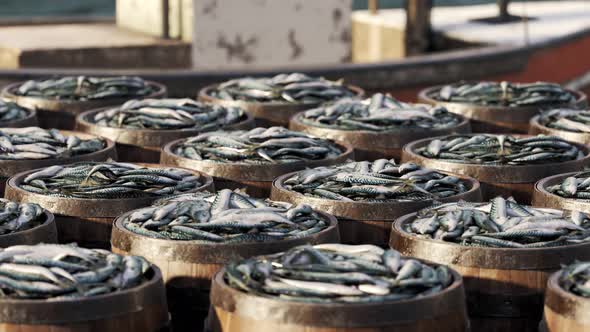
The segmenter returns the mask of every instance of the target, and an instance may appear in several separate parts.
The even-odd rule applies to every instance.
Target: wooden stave
[[[302,203],[307,204],[318,210],[338,217],[342,243],[361,244],[368,243],[386,247],[389,242],[391,223],[398,217],[429,206],[434,202],[430,200],[415,202],[381,203],[343,202],[306,196],[286,189],[283,184],[285,180],[298,172],[292,172],[278,177],[273,182],[270,196],[272,200],[298,204]],[[467,192],[447,198],[438,199],[442,202],[450,202],[462,200],[479,202],[481,199],[480,185],[478,181],[470,177],[460,176],[463,180],[470,182],[470,188]]]
[[[429,130],[410,130],[388,131],[378,132],[366,130],[345,130],[334,128],[327,128],[315,126],[303,123],[300,119],[303,113],[302,111],[293,116],[289,123],[289,129],[306,133],[319,137],[326,138],[341,142],[347,142],[354,148],[355,160],[359,161],[368,160],[373,160],[383,158],[400,160],[403,146],[413,141],[424,138],[435,136],[440,136],[452,134],[464,134],[471,133],[471,127],[469,121],[461,116],[461,121],[458,125],[446,128],[442,128]]]
[[[42,300],[27,300],[1,299],[0,330],[9,332],[14,331],[49,332],[58,331],[79,332],[92,330],[101,331],[108,331],[123,330],[133,332],[155,332],[168,331],[169,321],[165,293],[161,273],[157,267],[152,265],[150,280],[136,287],[108,294],[100,295],[82,299]]]
[[[558,281],[560,272],[555,272],[549,279],[545,296],[544,319],[542,324],[546,332],[558,332],[562,331],[575,332],[583,332],[590,330],[590,320],[587,313],[590,312],[590,299],[581,297],[566,291],[560,286]]]
[[[187,320],[204,319],[209,308],[209,293],[212,277],[227,263],[256,256],[277,253],[299,245],[326,243],[339,243],[338,223],[335,217],[318,211],[330,223],[329,227],[321,232],[305,238],[257,243],[206,245],[195,244],[190,241],[180,241],[156,239],[146,237],[129,231],[122,226],[122,222],[132,211],[118,217],[114,222],[111,239],[111,245],[113,252],[125,255],[140,255],[161,268],[167,291],[170,310],[173,316],[173,323],[174,327],[187,325]]]
[[[426,145],[431,141],[435,139],[444,139],[446,136],[418,140],[404,146],[402,158],[402,162],[414,162],[422,166],[448,172],[454,174],[470,176],[476,179],[481,183],[484,194],[483,198],[487,200],[491,199],[499,195],[504,196],[514,196],[516,200],[525,203],[531,202],[534,190],[534,184],[539,180],[545,177],[555,174],[557,169],[561,172],[579,171],[590,164],[590,149],[586,146],[573,142],[569,142],[574,144],[585,153],[585,158],[557,163],[550,163],[534,165],[500,165],[498,166],[454,163],[443,160],[428,158],[415,153],[415,149]],[[527,137],[531,135],[516,135],[520,137]]]
[[[406,255],[445,264],[461,273],[464,277],[468,308],[473,326],[482,331],[503,331],[502,326],[507,331],[536,331],[542,312],[544,290],[550,275],[561,268],[565,258],[572,262],[578,259],[590,259],[590,243],[550,248],[514,249],[467,247],[452,243],[418,238],[410,235],[402,230],[402,225],[412,220],[417,214],[413,213],[397,219],[392,228],[390,247]],[[483,290],[493,289],[497,292],[491,293]],[[508,294],[500,292],[506,290],[514,292]],[[492,305],[496,305],[495,310],[489,310]],[[502,270],[508,272],[501,274]]]
[[[99,112],[109,109],[111,107],[104,107],[102,108],[89,110],[79,114],[76,118],[76,130],[102,137],[107,138],[115,142],[119,153],[120,160],[127,162],[141,162],[158,163],[160,159],[161,148],[169,142],[198,135],[203,131],[189,128],[174,130],[140,129],[114,128],[110,127],[100,126],[88,121],[88,117],[92,116]],[[246,130],[254,128],[254,120],[251,114],[245,112],[243,119],[238,122],[218,129],[219,130]]]
[[[224,312],[239,320],[254,324],[259,328],[264,327],[261,331],[268,331],[277,330],[281,327],[290,326],[289,331],[359,331],[372,332],[393,330],[402,332],[417,331],[427,331],[417,327],[413,320],[422,320],[428,322],[435,317],[451,317],[454,321],[454,327],[448,331],[468,331],[468,322],[465,315],[464,298],[462,279],[459,274],[452,270],[454,281],[451,286],[439,293],[419,299],[366,304],[320,304],[296,302],[256,296],[229,287],[224,281],[222,276],[224,271],[220,270],[215,276],[212,283],[211,302],[211,309],[207,324],[209,329],[214,332],[221,331],[231,332],[233,329],[220,329],[218,317],[220,313]],[[454,309],[458,309],[456,315],[452,315]],[[438,321],[439,327],[445,331]],[[398,313],[395,317],[392,312]]]
[[[118,105],[135,98],[131,97],[127,98],[115,98],[103,100],[87,101],[74,101],[51,99],[27,96],[20,96],[15,94],[14,91],[25,82],[17,82],[8,85],[1,91],[1,97],[7,100],[12,101],[23,107],[36,110],[39,124],[42,128],[55,128],[72,130],[75,125],[77,115],[83,111],[107,106]],[[162,84],[151,81],[145,81],[151,86],[155,88],[154,92],[146,96],[141,97],[138,99],[161,98],[167,97],[167,88]]]
[[[418,94],[418,101],[427,104],[444,106],[450,111],[470,119],[474,133],[512,133],[527,134],[529,131],[529,123],[530,119],[539,113],[543,106],[530,106],[518,107],[510,106],[506,107],[500,106],[482,106],[482,105],[440,101],[431,97],[433,93],[441,89],[444,85],[437,85],[421,90]],[[588,99],[585,93],[576,90],[566,89],[568,91],[574,93],[577,97],[575,104],[548,105],[553,108],[564,107],[571,107],[582,108],[588,106]]]
[[[302,111],[318,107],[322,103],[299,103],[277,102],[264,102],[232,101],[222,100],[211,96],[210,91],[216,88],[220,84],[214,84],[205,87],[199,91],[197,97],[199,101],[208,102],[225,106],[230,106],[241,107],[253,115],[256,121],[256,125],[261,127],[282,126],[287,127],[292,116]],[[364,94],[364,90],[355,86],[347,85],[348,88],[357,93],[357,97],[362,97]]]

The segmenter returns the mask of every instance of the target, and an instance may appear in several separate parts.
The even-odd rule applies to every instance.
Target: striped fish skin
[[[586,298],[590,298],[590,262],[584,261],[578,261],[576,262],[564,267],[559,273],[558,284],[565,290],[578,296]]]
[[[318,77],[311,77],[301,73],[284,73],[271,77],[257,78],[247,77],[229,80],[220,84],[210,91],[210,96],[219,99],[231,101],[266,102],[301,103],[320,103],[348,97],[352,97],[357,94],[339,81],[331,81]]]
[[[537,248],[570,245],[590,241],[590,218],[582,212],[566,212],[559,210],[551,210],[522,205],[511,198],[507,199],[496,197],[492,201],[484,203],[471,203],[461,202],[436,205],[419,211],[414,219],[403,225],[403,230],[418,237],[448,242],[468,246],[477,246],[497,248]]]
[[[133,256],[123,256],[99,249],[85,249],[73,244],[65,245],[49,244],[14,246],[0,250],[0,298],[33,299],[52,299],[83,298],[103,294],[111,293],[137,286],[148,280],[147,274],[150,269],[150,265],[143,257]]]
[[[104,110],[95,114],[89,120],[96,125],[115,128],[138,129],[168,130],[193,129],[203,132],[216,130],[237,123],[246,119],[246,115],[243,109],[238,107],[228,107],[200,102],[186,98],[181,99],[153,99],[131,100],[120,106]]]
[[[246,164],[275,164],[317,160],[337,157],[344,152],[334,141],[317,137],[303,133],[289,130],[283,127],[272,127],[268,128],[257,128],[247,131],[240,130],[224,131],[215,131],[201,134],[184,140],[173,148],[173,154],[186,158],[197,160]]]
[[[585,157],[585,153],[576,145],[558,137],[541,135],[524,138],[508,135],[477,134],[473,135],[450,135],[440,139],[433,139],[426,146],[415,149],[415,153],[428,158],[443,160],[455,163],[460,163],[482,165],[530,165],[555,163],[576,160]]]
[[[439,292],[453,283],[453,275],[446,266],[432,266],[413,259],[401,256],[398,252],[391,249],[384,250],[376,246],[367,245],[323,244],[315,246],[300,246],[278,254],[256,257],[229,264],[225,270],[224,278],[230,286],[246,292],[268,297],[300,302],[317,303],[367,303],[407,299]]]
[[[553,194],[564,198],[580,200],[585,201],[590,200],[590,171],[581,171],[565,178],[559,183],[555,185],[549,186],[545,189],[549,192]]]
[[[19,96],[38,97],[47,99],[84,101],[120,98],[126,98],[130,99],[149,95],[155,92],[151,85],[139,77],[124,76],[114,77],[70,76],[63,76],[65,77],[37,80],[29,80],[19,86],[14,93]]]
[[[238,190],[234,191],[225,189],[214,193],[200,193],[177,195],[170,198],[158,200],[153,206],[136,210],[129,214],[123,221],[123,226],[127,229],[138,234],[149,237],[174,240],[195,241],[202,243],[237,243],[279,241],[286,239],[309,237],[329,228],[329,221],[323,216],[314,211],[309,205],[301,204],[294,206],[289,204],[285,205],[278,202],[253,198]]]
[[[24,190],[50,196],[69,197],[87,199],[110,199],[152,197],[157,198],[185,192],[203,185],[202,180],[199,176],[178,168],[163,168],[143,167],[138,165],[112,162],[81,162],[72,164],[47,167],[32,173],[25,177],[19,187]]]
[[[487,82],[461,82],[444,86],[430,96],[437,100],[449,102],[465,103],[486,106],[508,106],[513,107],[536,106],[545,106],[571,104],[576,103],[576,95],[565,89],[558,84],[546,82],[523,83],[505,82]]]
[[[332,128],[342,130],[396,131],[403,130],[423,130],[449,128],[456,126],[462,121],[461,117],[449,112],[446,108],[421,104],[409,104],[396,100],[389,94],[385,95],[378,93],[369,98],[364,100],[356,98],[342,99],[330,104],[324,104],[320,107],[303,112],[297,119],[305,124],[318,127]]]
[[[457,195],[467,191],[468,184],[459,178],[421,167],[413,163],[396,164],[395,160],[379,159],[372,162],[350,162],[338,165],[318,167],[301,171],[286,179],[283,184],[287,190],[294,191],[312,197],[343,201],[373,202],[416,201],[427,199],[437,199]]]
[[[78,156],[99,151],[106,147],[106,141],[101,138],[82,139],[74,135],[63,135],[55,129],[48,130],[37,127],[26,127],[24,128],[0,128],[0,160],[31,160],[54,159],[60,159]]]
[[[45,211],[42,207],[34,203],[19,203],[10,201],[6,199],[0,199],[0,235],[4,235],[26,230],[33,228],[41,224],[46,221]]]
[[[582,110],[566,108],[559,108],[542,112],[539,116],[538,121],[541,125],[551,128],[569,132],[582,133],[590,133],[590,110]]]
[[[28,109],[24,108],[13,102],[8,101],[0,100],[0,125],[7,122],[11,122],[21,120],[28,117],[32,114]]]

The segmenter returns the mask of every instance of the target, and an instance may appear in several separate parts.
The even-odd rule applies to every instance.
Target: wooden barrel
[[[559,273],[554,273],[549,279],[545,295],[544,318],[539,331],[542,332],[585,332],[590,331],[590,299],[575,295],[563,289],[558,283]]]
[[[348,143],[336,142],[342,152],[339,156],[321,159],[297,162],[270,164],[252,164],[230,163],[220,162],[208,160],[196,160],[179,156],[173,153],[177,145],[181,143],[182,139],[167,144],[163,149],[160,164],[182,167],[199,171],[213,177],[215,182],[215,186],[217,190],[226,189],[238,189],[245,188],[247,193],[251,196],[259,198],[267,198],[270,194],[273,180],[281,175],[301,169],[338,164],[354,157],[353,149]]]
[[[576,144],[580,150],[584,152],[585,157],[581,159],[556,163],[551,163],[532,165],[485,165],[456,163],[422,156],[414,152],[419,148],[426,147],[433,139],[444,139],[444,137],[436,137],[416,141],[409,144],[404,147],[402,158],[402,162],[414,162],[424,167],[440,170],[455,174],[470,176],[480,181],[483,200],[490,200],[498,196],[513,196],[518,202],[527,203],[531,202],[533,194],[535,182],[545,177],[558,173],[582,170],[586,166],[590,164],[590,157],[588,147]],[[522,135],[521,137],[529,137]]]
[[[560,174],[544,178],[539,181],[535,184],[535,189],[532,202],[533,206],[552,208],[574,211],[580,211],[586,213],[590,213],[590,201],[588,200],[571,198],[565,198],[549,192],[546,188],[559,184],[568,177],[575,175],[578,172],[572,172],[570,173]]]
[[[395,219],[401,216],[432,205],[433,200],[428,200],[409,202],[347,202],[307,196],[298,192],[292,191],[285,188],[284,181],[294,175],[296,171],[279,177],[273,182],[270,198],[276,201],[282,201],[294,204],[308,204],[318,211],[322,211],[336,216],[339,221],[340,236],[342,243],[351,244],[373,244],[383,247],[388,246],[391,229],[391,225]],[[466,192],[454,196],[437,199],[442,202],[455,202],[461,200],[477,202],[481,201],[480,185],[475,179],[467,177],[459,177],[468,183]]]
[[[115,141],[120,161],[131,162],[135,162],[158,163],[160,159],[161,149],[165,144],[178,139],[198,135],[201,131],[191,128],[172,130],[142,129],[116,128],[103,126],[99,126],[88,120],[98,113],[107,109],[109,107],[100,109],[87,111],[79,115],[76,120],[76,130],[108,138]],[[227,130],[246,130],[254,128],[254,121],[251,114],[245,113],[244,117],[240,122],[221,128]]]
[[[559,137],[566,140],[586,145],[590,145],[590,133],[575,132],[557,129],[548,127],[540,123],[540,117],[541,116],[537,115],[530,120],[530,125],[529,134],[534,135],[542,134],[546,135]]]
[[[316,234],[306,237],[276,241],[227,244],[200,244],[194,241],[181,241],[157,239],[139,235],[124,228],[123,221],[130,213],[127,213],[116,219],[112,232],[111,246],[114,253],[137,255],[144,257],[161,268],[166,286],[173,327],[179,331],[198,331],[202,327],[209,308],[209,294],[212,277],[227,263],[252,257],[285,251],[296,246],[306,244],[335,243],[339,242],[338,224],[335,218],[329,214],[320,213],[325,220],[329,221],[329,227]]]
[[[38,169],[20,173],[9,179],[5,194],[5,198],[22,203],[35,203],[52,212],[55,216],[59,239],[60,243],[68,243],[75,242],[84,247],[109,249],[112,226],[114,218],[128,211],[149,205],[159,197],[144,198],[100,199],[87,199],[50,196],[29,192],[19,187],[26,176],[39,170]],[[200,174],[202,185],[187,192],[192,192],[208,190],[213,190],[213,181],[211,177],[205,174]],[[148,167],[163,167],[159,165],[148,164],[139,164]]]
[[[50,166],[67,164],[84,161],[106,161],[109,159],[117,160],[117,153],[114,142],[113,142],[105,138],[106,147],[101,150],[94,152],[66,158],[55,158],[32,160],[0,160],[0,193],[3,194],[6,186],[6,181],[11,177],[19,173],[33,169],[41,168]],[[83,133],[68,131],[59,131],[65,135],[75,135],[82,139],[93,139],[98,136]]]
[[[429,129],[407,128],[408,129],[401,128],[395,131],[346,130],[333,128],[327,128],[306,124],[301,121],[303,113],[299,113],[291,118],[289,126],[291,130],[299,131],[320,137],[348,143],[354,148],[354,153],[355,159],[359,161],[368,160],[374,160],[383,158],[400,160],[403,146],[408,143],[423,138],[453,134],[464,134],[472,132],[469,121],[463,118],[458,125],[446,128]]]
[[[207,331],[218,332],[256,331],[261,332],[286,331],[293,332],[382,332],[386,331],[405,332],[425,332],[429,331],[446,332],[458,332],[469,331],[469,323],[466,316],[465,300],[462,277],[456,272],[451,270],[454,281],[450,286],[438,293],[431,295],[400,301],[376,302],[358,304],[352,303],[335,303],[331,304],[315,303],[306,303],[275,298],[258,296],[235,289],[225,283],[222,270],[216,274],[212,282],[210,315],[207,320]]]
[[[261,127],[281,126],[288,127],[290,118],[296,114],[302,111],[317,107],[322,103],[307,103],[271,102],[259,102],[237,101],[231,101],[219,99],[211,96],[211,91],[217,88],[217,84],[205,87],[198,92],[198,100],[204,102],[209,102],[230,107],[238,107],[242,108],[253,115],[256,121],[256,126]],[[358,87],[352,86],[347,87],[356,93],[360,97],[364,95],[364,90]]]
[[[37,114],[36,110],[32,109],[26,109],[27,113],[27,114],[24,118],[15,120],[9,121],[0,122],[0,128],[16,128],[33,127],[38,126]]]
[[[57,243],[58,237],[54,215],[45,209],[44,214],[44,222],[32,228],[7,234],[3,235],[0,235],[0,248],[4,248],[16,245],[32,245],[42,243]]]
[[[135,332],[160,332],[169,331],[169,320],[166,302],[165,291],[160,270],[153,265],[148,272],[149,280],[136,287],[107,294],[78,299],[25,300],[0,298],[0,331],[7,332],[87,332],[91,331],[112,332],[116,331]]]
[[[114,98],[86,101],[50,99],[28,96],[21,96],[14,93],[24,82],[18,82],[9,85],[4,88],[2,92],[2,98],[16,103],[22,107],[36,110],[39,124],[43,128],[54,128],[72,130],[75,126],[76,116],[84,111],[109,106],[122,104],[126,101],[135,98]],[[147,83],[152,87],[154,92],[146,96],[141,97],[138,99],[157,98],[164,98],[167,94],[167,90],[165,86],[159,83],[148,81]]]
[[[590,243],[548,248],[527,249],[474,247],[468,247],[453,243],[419,238],[404,231],[404,225],[414,220],[417,214],[413,213],[396,220],[391,231],[390,246],[404,255],[447,265],[460,273],[464,278],[468,309],[473,331],[490,332],[536,332],[542,314],[543,294],[550,274],[560,269],[562,264],[590,258]]]
[[[515,107],[517,106],[485,106],[474,104],[441,101],[433,98],[440,90],[444,86],[440,85],[425,89],[419,92],[418,101],[424,103],[444,106],[451,112],[462,115],[466,118],[471,120],[471,126],[474,133],[514,133],[527,134],[529,131],[529,125],[530,119],[539,113],[544,107],[543,105]],[[546,105],[553,108],[566,107],[583,108],[588,106],[587,96],[583,92],[565,89],[577,96],[577,101],[573,104],[551,105]]]

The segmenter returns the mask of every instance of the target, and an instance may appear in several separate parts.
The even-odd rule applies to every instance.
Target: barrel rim
[[[20,106],[17,106],[27,111],[27,115],[23,118],[4,122],[0,122],[0,128],[9,127],[7,128],[12,128],[28,126],[35,126],[37,121],[37,112],[36,110],[31,108]]]
[[[217,162],[209,160],[196,160],[177,155],[172,151],[175,147],[188,138],[183,138],[167,143],[162,149],[160,162],[164,165],[178,165],[185,168],[198,170],[214,177],[233,179],[238,179],[242,181],[250,181],[271,182],[278,176],[295,169],[302,169],[306,167],[312,167],[336,164],[343,162],[354,157],[354,149],[348,142],[333,141],[341,151],[339,155],[322,159],[275,164],[244,164],[229,162]]]
[[[198,100],[210,102],[218,104],[228,104],[241,105],[245,108],[252,107],[265,107],[272,108],[276,107],[278,108],[293,107],[295,108],[308,107],[320,106],[323,102],[301,102],[293,103],[285,101],[258,102],[239,100],[225,100],[214,97],[211,95],[211,91],[217,88],[222,83],[218,83],[214,84],[211,84],[199,90],[197,96]],[[364,96],[365,92],[361,87],[348,84],[344,84],[348,89],[356,93],[356,97],[360,97]]]
[[[38,299],[22,299],[0,298],[0,319],[3,323],[18,324],[58,324],[82,322],[119,316],[143,310],[143,305],[147,302],[155,301],[162,297],[163,289],[163,279],[161,271],[156,265],[150,264],[151,275],[149,279],[143,283],[134,287],[113,292],[84,298]]]
[[[590,318],[587,314],[590,309],[590,298],[586,298],[570,292],[562,288],[559,282],[559,276],[562,271],[561,269],[551,275],[547,283],[547,288],[545,298],[545,306],[549,308],[556,313],[565,317],[565,318],[573,320],[584,325],[590,325]]]
[[[88,117],[97,113],[113,108],[118,106],[106,106],[85,111],[76,116],[76,124],[84,127],[86,133],[86,128],[107,129],[107,128],[119,133],[128,132],[142,133],[148,135],[155,135],[165,133],[173,133],[178,132],[196,134],[203,133],[204,131],[194,128],[166,129],[149,129],[129,128],[121,127],[123,128],[116,127],[102,126],[90,121]],[[233,127],[243,125],[247,123],[253,123],[254,120],[252,115],[244,109],[243,114],[239,121],[219,128],[214,130],[228,130]]]
[[[584,212],[585,211],[590,212],[590,200],[562,197],[552,193],[547,190],[547,186],[553,185],[566,178],[574,175],[580,172],[580,171],[575,172],[561,173],[541,179],[535,183],[533,197],[533,202],[535,205],[551,207],[567,210],[572,210]]]
[[[286,189],[283,181],[301,171],[289,172],[278,177],[273,181],[271,191],[271,199],[282,201],[294,202],[294,201],[308,204],[315,208],[318,206],[331,206],[333,209],[338,210],[354,212],[354,215],[350,215],[344,216],[334,212],[329,212],[339,217],[343,217],[357,220],[372,221],[370,220],[378,221],[389,220],[393,221],[395,218],[388,217],[402,206],[410,207],[415,206],[416,210],[427,206],[435,201],[450,202],[461,200],[465,200],[469,201],[476,200],[481,200],[481,191],[479,181],[469,176],[456,175],[452,174],[469,183],[470,187],[468,191],[452,196],[443,198],[411,202],[396,202],[392,201],[384,202],[345,202],[323,198],[310,197],[298,192]],[[376,209],[378,215],[370,219],[362,216],[368,214],[372,215],[376,214]],[[443,171],[436,171],[441,173],[451,175],[450,173]]]
[[[568,140],[572,142],[576,142],[584,144],[590,143],[590,133],[577,132],[547,127],[545,124],[541,123],[540,119],[541,115],[540,114],[532,117],[529,124],[530,128],[529,133],[532,134],[543,134],[547,135],[556,136]]]
[[[433,129],[417,128],[401,128],[397,130],[374,131],[361,129],[359,130],[347,130],[340,128],[333,128],[323,127],[305,123],[300,119],[305,111],[301,111],[296,114],[290,119],[289,128],[295,130],[309,133],[316,136],[332,138],[350,143],[355,147],[374,147],[391,149],[394,148],[402,148],[404,144],[426,136],[438,135],[445,135],[451,133],[471,133],[471,126],[469,120],[460,114],[452,113],[459,118],[460,122],[456,125]]]
[[[508,112],[531,111],[537,112],[545,107],[551,108],[569,106],[580,106],[587,102],[587,96],[583,91],[566,88],[563,89],[571,93],[577,97],[575,103],[571,104],[566,103],[558,104],[537,105],[529,106],[503,106],[493,105],[489,106],[473,103],[465,103],[439,100],[432,97],[433,93],[437,92],[448,84],[441,84],[428,87],[421,90],[418,94],[418,99],[426,103],[447,106],[456,106],[473,109],[479,111],[504,111]],[[465,83],[478,83],[478,81],[465,81]]]
[[[8,179],[5,191],[5,197],[20,202],[29,202],[36,203],[55,214],[77,217],[115,217],[122,213],[129,211],[129,208],[123,208],[128,205],[133,209],[137,206],[141,206],[148,205],[156,200],[165,197],[129,198],[114,198],[110,199],[100,198],[90,199],[84,198],[62,197],[55,197],[27,191],[18,186],[27,175],[45,168],[43,167],[16,174]],[[172,167],[186,170],[199,175],[200,179],[204,179],[201,185],[197,187],[182,193],[189,193],[212,190],[213,188],[213,177],[198,171],[179,167]],[[140,166],[156,168],[166,168],[170,166],[158,164],[141,163],[132,163]],[[100,216],[98,210],[108,215]]]
[[[436,293],[417,298],[394,301],[386,301],[371,303],[309,303],[270,297],[265,297],[249,293],[230,287],[223,279],[225,267],[215,274],[212,280],[211,301],[211,307],[218,307],[233,314],[257,320],[267,320],[277,321],[277,324],[298,324],[317,327],[364,327],[381,326],[417,320],[429,319],[454,312],[462,312],[465,317],[464,290],[463,277],[451,267],[449,270],[453,276],[453,283],[444,289]],[[419,260],[433,266],[442,265],[423,260]],[[441,305],[442,299],[448,300],[451,305]],[[392,311],[401,310],[399,315],[393,316]],[[430,309],[430,314],[425,314],[425,308]],[[297,314],[285,315],[289,311]],[[338,313],[338,320],[333,314]],[[377,317],[383,321],[377,322]]]
[[[414,212],[397,218],[393,223],[389,242],[391,247],[401,251],[409,248],[401,246],[410,244],[420,248],[420,252],[436,253],[436,262],[440,264],[447,264],[468,267],[473,267],[490,269],[511,270],[546,269],[560,268],[564,257],[571,257],[571,262],[575,259],[590,259],[590,242],[543,248],[508,248],[474,247],[466,246],[456,243],[420,238],[405,231],[402,226],[413,220],[418,213]],[[415,252],[410,247],[410,251]]]
[[[55,224],[55,216],[49,211],[43,208],[43,211],[45,218],[43,222],[31,228],[24,230],[0,235],[0,244],[7,242],[14,243],[22,238],[25,238],[32,235],[32,234],[38,232],[42,228],[50,227],[51,224]]]
[[[55,98],[48,98],[33,96],[25,96],[19,95],[14,92],[19,87],[28,81],[21,81],[12,83],[4,87],[1,92],[1,96],[20,105],[18,101],[23,101],[38,104],[42,104],[48,102],[55,102],[65,106],[79,105],[82,106],[87,104],[90,102],[107,102],[115,104],[118,102],[122,103],[128,100],[137,99],[141,99],[160,98],[167,94],[167,89],[165,85],[158,82],[146,80],[147,84],[155,89],[153,92],[145,96],[136,96],[90,100],[80,101],[82,100],[63,100]],[[37,107],[37,109],[47,110],[42,107]]]
[[[460,163],[450,162],[446,160],[426,157],[419,154],[415,151],[418,148],[423,147],[432,141],[438,139],[445,139],[454,135],[439,136],[421,139],[407,144],[403,148],[403,155],[402,160],[415,162],[426,167],[445,170],[449,172],[468,175],[476,178],[481,181],[491,181],[501,183],[524,183],[535,182],[541,178],[548,172],[555,173],[550,170],[557,169],[562,169],[565,167],[568,171],[572,169],[582,169],[584,165],[590,164],[590,148],[582,144],[576,142],[566,141],[575,146],[584,153],[584,157],[578,159],[565,161],[540,164],[526,165],[487,165],[471,163]],[[460,136],[470,136],[483,135],[478,133],[464,134]],[[535,135],[526,135],[514,134],[515,137],[531,137]]]
[[[101,139],[105,141],[105,147],[101,150],[65,158],[28,159],[14,160],[0,160],[0,176],[5,177],[10,177],[15,176],[14,172],[23,172],[23,170],[27,170],[48,167],[54,165],[61,165],[92,160],[105,159],[116,156],[116,151],[115,144],[112,140],[92,134],[81,132],[66,130],[59,130],[61,134],[74,135],[84,139]]]
[[[323,219],[329,222],[329,226],[317,233],[301,238],[295,238],[260,242],[226,243],[197,243],[193,240],[189,241],[151,238],[130,231],[123,226],[124,219],[136,210],[131,210],[117,217],[114,222],[111,238],[111,247],[130,253],[135,252],[142,255],[148,250],[160,257],[166,257],[174,261],[180,261],[192,263],[213,264],[224,264],[239,257],[243,259],[258,255],[262,252],[276,252],[273,247],[292,247],[309,243],[323,243],[322,238],[329,238],[331,234],[339,238],[338,222],[335,217],[325,212],[313,210],[321,215]],[[141,253],[137,252],[137,246],[141,246]]]

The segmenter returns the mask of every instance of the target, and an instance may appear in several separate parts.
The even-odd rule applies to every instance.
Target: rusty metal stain
[[[296,33],[294,29],[290,29],[288,33],[288,39],[289,45],[292,49],[292,53],[290,57],[291,60],[297,59],[299,57],[303,54],[303,49],[302,45],[297,42],[295,35]]]
[[[255,59],[254,55],[250,52],[249,48],[258,44],[258,40],[256,36],[251,37],[245,41],[243,40],[241,35],[236,35],[233,43],[229,42],[224,36],[219,36],[217,43],[217,47],[226,50],[226,55],[228,60],[231,60],[235,58],[244,62],[245,63],[252,63]]]

